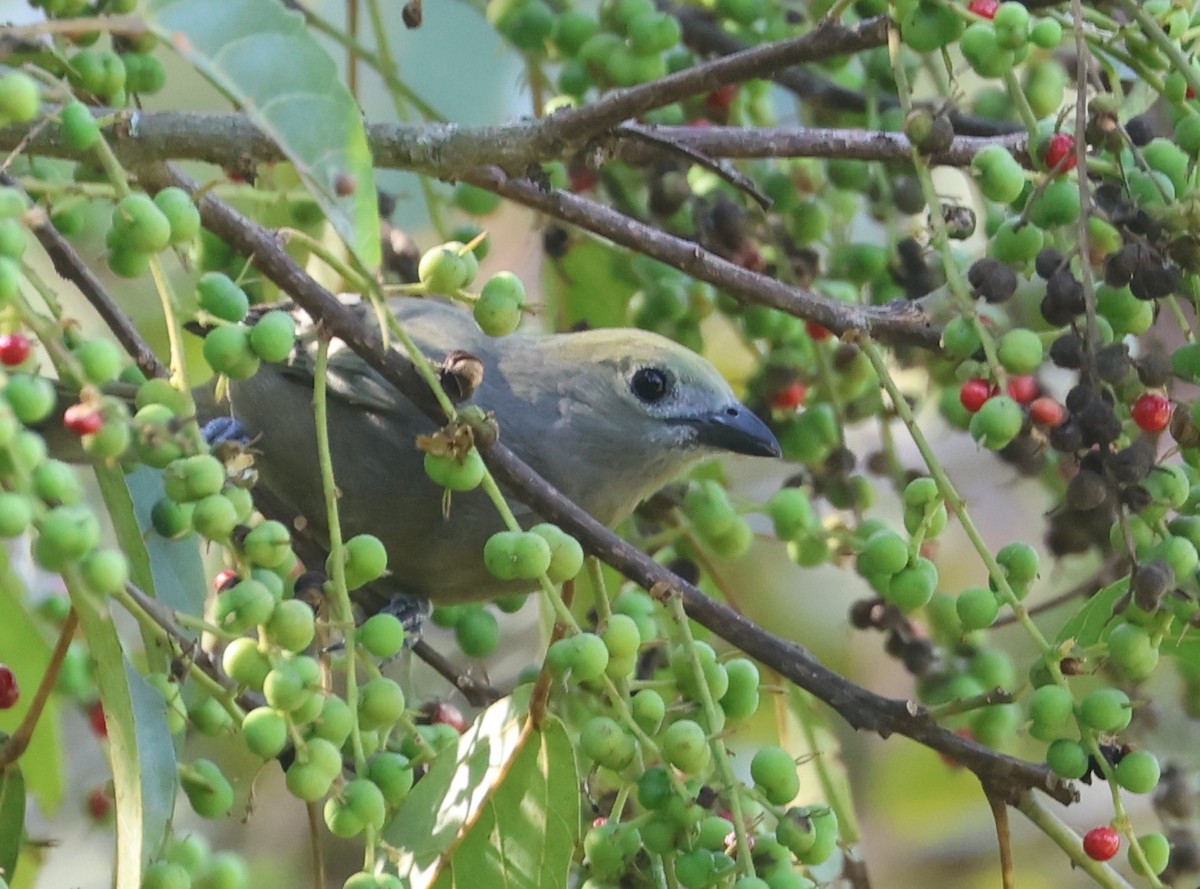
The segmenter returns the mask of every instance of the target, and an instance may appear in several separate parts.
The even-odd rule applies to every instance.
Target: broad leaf
[[[113,471],[112,477],[101,477],[101,487],[122,548],[131,563],[131,578],[135,584],[174,610],[195,616],[203,615],[207,591],[207,583],[197,535],[178,541],[167,540],[152,531],[151,512],[156,502],[164,496],[160,471],[140,467],[126,476]],[[133,521],[126,520],[132,510]]]
[[[166,705],[160,693],[150,685],[129,665],[107,606],[72,583],[71,596],[83,632],[97,664],[96,677],[106,718],[117,818],[116,889],[139,889],[145,864],[159,855],[173,810],[177,785],[175,751],[166,718]]]
[[[147,23],[206,78],[244,110],[257,127],[281,148],[350,250],[367,270],[375,271],[381,260],[381,239],[373,165],[358,104],[338,74],[335,63],[305,27],[302,17],[285,9],[278,0],[242,0],[214,5],[210,0],[152,0],[145,13]]]
[[[1080,647],[1092,646],[1103,637],[1105,627],[1114,615],[1114,607],[1118,600],[1128,591],[1130,580],[1126,577],[1118,580],[1098,591],[1070,618],[1066,621],[1059,631],[1056,641],[1060,643],[1073,638]]]
[[[15,870],[23,839],[26,802],[26,793],[25,784],[20,767],[16,762],[0,772],[0,874],[5,880],[10,881]]]
[[[0,628],[0,658],[12,668],[22,685],[22,696],[13,708],[0,713],[0,730],[11,732],[21,723],[34,699],[37,684],[49,666],[53,647],[46,637],[44,626],[39,626],[31,616],[23,586],[10,565],[7,551],[0,547]],[[27,748],[20,759],[26,787],[47,814],[56,811],[63,800],[65,770],[61,718],[61,697],[52,694],[47,700]]]
[[[508,698],[490,707],[460,740],[456,748],[441,755],[404,803],[385,834],[401,874],[413,888],[468,889],[481,886],[515,889],[565,885],[579,829],[579,781],[573,748],[565,730],[557,720],[547,717],[540,730],[531,726],[524,708]]]

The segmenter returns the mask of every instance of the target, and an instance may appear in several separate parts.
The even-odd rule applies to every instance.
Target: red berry
[[[94,434],[100,431],[104,424],[103,415],[89,404],[78,403],[68,408],[64,414],[64,426],[70,431],[80,436]]]
[[[968,5],[969,11],[977,15],[990,20],[993,19],[1000,5],[1000,0],[972,0]]]
[[[1169,422],[1172,410],[1171,402],[1164,395],[1157,393],[1144,393],[1134,403],[1131,411],[1134,422],[1143,430],[1147,432],[1159,432],[1166,428]]]
[[[598,173],[588,166],[581,164],[571,164],[568,172],[570,184],[570,190],[574,193],[585,193],[595,188],[599,181]]]
[[[91,728],[96,735],[101,738],[107,738],[108,736],[106,717],[103,705],[100,701],[95,701],[87,707],[87,715]]]
[[[1059,174],[1065,173],[1075,167],[1077,162],[1075,151],[1075,139],[1071,134],[1060,132],[1054,134],[1049,141],[1043,159],[1048,169]]]
[[[762,253],[752,241],[746,240],[741,245],[729,258],[731,262],[748,270],[761,273],[766,269],[766,260]]]
[[[18,703],[20,696],[20,688],[13,671],[5,664],[0,664],[0,710],[10,709]]]
[[[113,804],[113,798],[105,787],[99,786],[89,792],[86,799],[86,809],[89,816],[97,822],[107,821],[112,812]]]
[[[1189,85],[1186,90],[1186,99],[1192,99],[1196,97],[1196,92],[1195,88]]]
[[[0,363],[11,367],[23,364],[27,359],[31,350],[31,342],[27,337],[19,333],[0,336]]]
[[[227,590],[239,582],[240,579],[236,572],[226,569],[219,572],[214,576],[212,584],[214,592],[219,593]]]
[[[737,95],[739,88],[738,84],[734,83],[719,87],[708,94],[705,100],[705,108],[714,113],[714,117],[726,117]]]
[[[1007,384],[1007,391],[1014,400],[1021,404],[1030,404],[1037,396],[1040,389],[1034,375],[1017,375],[1009,377]]]
[[[960,389],[960,402],[968,412],[975,413],[980,410],[984,403],[995,394],[995,387],[982,378],[973,378],[964,382]]]
[[[1120,847],[1120,834],[1110,826],[1101,826],[1092,829],[1086,833],[1083,839],[1083,847],[1086,854],[1095,861],[1107,861],[1116,855]]]
[[[832,336],[832,332],[827,328],[820,324],[814,321],[806,321],[806,331],[813,340],[818,341],[822,341]]]
[[[1052,397],[1043,396],[1035,399],[1030,406],[1030,418],[1037,424],[1050,428],[1055,428],[1063,424],[1068,416],[1065,407]]]
[[[789,385],[772,393],[770,397],[771,406],[776,409],[785,410],[795,409],[804,403],[807,392],[805,385],[798,380]]]
[[[460,734],[466,731],[468,724],[462,712],[455,705],[442,701],[435,701],[423,706],[424,713],[430,725],[445,724],[451,726]]]

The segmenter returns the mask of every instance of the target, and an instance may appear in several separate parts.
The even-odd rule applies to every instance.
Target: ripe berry
[[[972,378],[962,384],[959,395],[961,404],[971,413],[976,413],[982,406],[994,393],[993,387],[987,381],[980,378]]]
[[[1063,174],[1075,167],[1077,162],[1075,151],[1075,139],[1071,134],[1060,132],[1053,135],[1048,142],[1043,159],[1048,169],[1059,174]]]
[[[771,406],[776,409],[785,410],[795,409],[804,403],[806,395],[806,388],[803,383],[797,381],[772,393],[770,397]]]
[[[990,20],[993,19],[1000,5],[1000,0],[972,0],[968,5],[968,10],[977,15]]]
[[[78,403],[68,407],[64,414],[64,427],[78,436],[91,435],[100,431],[104,424],[103,414],[90,405]]]
[[[832,335],[832,331],[817,322],[811,321],[806,321],[806,331],[813,340],[820,341],[827,339]]]
[[[86,797],[86,809],[89,816],[98,823],[107,821],[112,812],[114,801],[109,791],[103,785],[92,789]]]
[[[1029,404],[1037,397],[1039,388],[1034,375],[1024,374],[1012,376],[1008,379],[1007,388],[1009,395],[1020,404]]]
[[[13,672],[6,664],[0,664],[0,710],[10,709],[18,703],[20,696],[20,688]]]
[[[87,716],[90,726],[95,734],[100,738],[107,738],[108,734],[106,717],[103,704],[98,700],[87,706]]]
[[[1172,409],[1171,403],[1164,395],[1157,393],[1145,393],[1134,402],[1131,412],[1134,422],[1143,430],[1147,432],[1159,432],[1166,428],[1170,420]]]
[[[19,366],[25,362],[31,352],[31,344],[30,339],[19,333],[0,336],[0,363],[10,367]]]
[[[1066,421],[1067,415],[1065,407],[1052,397],[1043,396],[1034,399],[1030,406],[1030,416],[1034,423],[1050,428],[1055,428],[1062,425]]]
[[[1120,847],[1120,835],[1116,830],[1108,826],[1100,826],[1088,831],[1083,838],[1083,847],[1086,854],[1095,861],[1107,861],[1116,855]]]

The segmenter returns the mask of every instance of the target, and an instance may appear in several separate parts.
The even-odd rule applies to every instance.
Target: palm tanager
[[[737,399],[727,383],[707,360],[662,336],[635,329],[602,329],[547,336],[513,334],[495,339],[484,334],[467,311],[430,299],[403,298],[392,302],[402,327],[433,362],[441,362],[450,350],[464,350],[482,362],[483,375],[469,402],[495,415],[503,442],[558,489],[601,522],[611,526],[629,515],[639,502],[699,460],[718,452],[778,457],[779,445],[769,428]],[[330,447],[343,534],[371,533],[381,539],[389,556],[390,581],[397,590],[441,603],[489,598],[520,590],[520,585],[495,579],[485,567],[482,553],[486,539],[504,527],[494,506],[482,490],[455,493],[444,512],[444,491],[427,476],[416,438],[436,432],[435,425],[347,347],[332,343],[327,377]],[[260,483],[285,507],[306,520],[324,539],[326,514],[319,469],[313,406],[314,337],[302,335],[288,363],[264,366],[250,379],[230,384],[230,410],[251,439]],[[512,501],[514,513],[526,528],[541,520],[529,508]]]

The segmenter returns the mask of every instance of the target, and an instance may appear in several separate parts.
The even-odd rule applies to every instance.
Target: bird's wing
[[[469,314],[450,305],[431,299],[402,298],[390,301],[389,307],[407,333],[431,361],[440,362],[449,351],[459,349],[475,353],[487,350],[481,332]],[[330,349],[327,384],[329,393],[347,404],[373,412],[388,413],[397,412],[399,402],[408,410],[407,403],[386,380],[343,343],[335,340]],[[299,317],[297,346],[287,363],[280,368],[283,375],[309,384],[314,377],[317,352],[316,328],[304,317]],[[367,325],[374,326],[377,320],[372,306],[356,297],[342,299]]]

